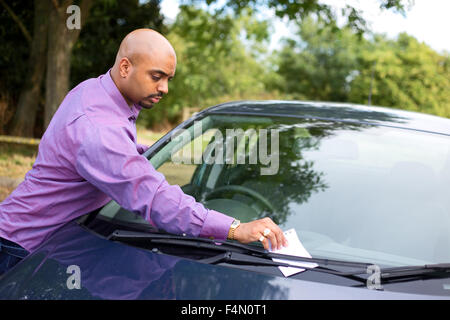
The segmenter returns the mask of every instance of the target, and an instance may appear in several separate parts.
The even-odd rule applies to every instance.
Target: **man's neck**
[[[133,102],[126,97],[123,93],[120,86],[118,79],[119,76],[118,76],[117,72],[114,71],[114,68],[113,68],[109,71],[110,73],[111,78],[119,91],[129,107],[131,110],[133,107]]]

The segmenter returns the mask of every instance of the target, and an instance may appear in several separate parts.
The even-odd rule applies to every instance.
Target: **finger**
[[[284,243],[284,235],[282,231],[277,225],[273,223],[273,225],[271,228],[271,233],[269,234],[270,238],[269,238],[273,244],[273,249],[281,249],[281,248]]]
[[[276,235],[269,227],[268,229],[272,231],[265,237],[269,240],[270,240],[271,246],[273,250],[278,249],[280,249],[278,240],[277,239]]]
[[[282,230],[277,226],[277,230],[275,232],[277,239],[277,240],[280,245],[280,247],[282,246],[287,247],[288,243],[287,244],[287,240]]]
[[[272,244],[272,248],[275,249],[281,249],[281,246],[287,246],[287,241],[282,230],[269,218],[265,218],[265,224],[267,225],[269,230],[271,230],[270,234],[266,236],[268,236]]]
[[[269,250],[269,246],[268,239],[261,234],[260,238],[259,239],[259,240],[262,244],[264,248],[264,249]]]

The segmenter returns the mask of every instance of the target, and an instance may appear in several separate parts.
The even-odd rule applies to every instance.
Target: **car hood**
[[[354,288],[273,276],[221,266],[209,265],[186,259],[149,251],[110,241],[90,232],[73,221],[62,228],[51,237],[38,249],[0,278],[0,299],[190,299],[194,300],[225,299],[255,300],[300,299],[435,299],[439,297],[411,294],[376,291],[363,288]]]

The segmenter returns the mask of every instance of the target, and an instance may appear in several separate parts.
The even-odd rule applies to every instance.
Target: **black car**
[[[37,250],[0,278],[0,299],[347,299],[449,299],[450,292],[450,119],[388,108],[320,102],[278,101],[241,101],[218,105],[199,112],[163,137],[144,154],[152,165],[165,175],[170,183],[180,185],[184,191],[206,206],[246,222],[268,216],[284,230],[293,229],[309,255],[289,256],[264,250],[260,243],[244,244],[172,234],[155,228],[135,213],[126,211],[114,201],[68,224],[56,232]],[[282,273],[282,267],[295,268],[297,272],[288,276]]]

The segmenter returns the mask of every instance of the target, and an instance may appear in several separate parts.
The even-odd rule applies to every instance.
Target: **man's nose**
[[[167,94],[168,92],[168,81],[161,81],[158,87],[158,91],[164,94]]]

